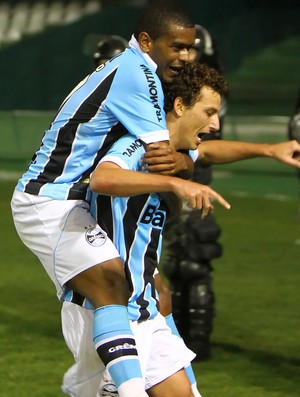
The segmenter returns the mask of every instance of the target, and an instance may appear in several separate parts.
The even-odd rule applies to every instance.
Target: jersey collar
[[[148,54],[142,51],[138,42],[134,36],[133,34],[129,42],[129,47],[132,48],[136,49],[143,57],[153,70],[156,73],[157,65]]]

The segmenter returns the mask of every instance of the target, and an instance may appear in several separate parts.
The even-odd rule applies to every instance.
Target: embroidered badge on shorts
[[[92,227],[88,229],[87,229],[85,233],[85,237],[87,242],[91,245],[95,247],[97,247],[102,246],[105,242],[107,238],[107,237],[100,228],[96,227]]]

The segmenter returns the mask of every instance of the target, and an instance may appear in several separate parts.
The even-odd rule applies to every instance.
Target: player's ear
[[[173,109],[178,117],[179,115],[179,117],[183,115],[185,107],[184,105],[181,97],[176,97],[174,101],[173,108]]]
[[[151,49],[152,44],[152,40],[147,32],[141,32],[139,35],[138,40],[140,47],[141,48],[143,52],[148,53]]]

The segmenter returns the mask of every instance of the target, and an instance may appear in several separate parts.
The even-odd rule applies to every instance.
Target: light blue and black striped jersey
[[[83,182],[90,174],[114,142],[128,132],[147,143],[169,139],[163,108],[163,94],[160,80],[155,72],[156,66],[150,57],[137,48],[130,48],[104,65],[99,66],[93,73],[88,76],[69,94],[60,107],[49,128],[44,134],[40,148],[35,154],[25,173],[18,183],[16,189],[35,195],[47,196],[59,200],[85,198],[86,186]]]
[[[91,205],[91,211],[98,221],[99,225],[106,231],[118,250],[125,267],[125,270],[131,293],[128,306],[129,319],[140,321],[154,317],[158,311],[158,298],[154,283],[154,273],[159,263],[162,243],[162,233],[167,214],[167,208],[157,193],[127,197],[111,197],[92,194]],[[141,156],[145,151],[141,141],[127,135],[119,140],[109,151],[103,160],[116,163],[122,168],[138,171],[142,171],[141,166]]]
[[[158,298],[154,283],[154,274],[159,262],[162,243],[162,233],[167,214],[167,208],[157,193],[128,197],[113,197],[95,194],[90,192],[90,209],[92,214],[114,243],[125,266],[126,277],[129,283],[131,294],[128,306],[129,320],[141,321],[152,318],[158,313]],[[114,144],[102,161],[109,161],[118,164],[121,168],[141,171],[141,156],[145,152],[142,142],[127,134]],[[76,294],[69,291],[63,299],[70,300],[87,308],[91,308],[90,303]]]
[[[106,232],[115,245],[125,266],[125,270],[131,293],[128,305],[129,320],[142,321],[155,317],[159,309],[159,302],[154,279],[160,259],[162,246],[162,235],[168,212],[167,206],[156,193],[127,197],[113,197],[94,193],[89,190],[87,197],[90,204],[90,210],[93,216],[97,219],[98,223]],[[145,150],[141,140],[136,139],[131,135],[127,134],[118,140],[109,150],[100,162],[113,162],[121,168],[142,172],[141,158]],[[63,299],[80,305],[88,309],[93,309],[92,304],[86,299],[75,292],[66,289]],[[189,151],[190,156],[195,162],[198,157],[198,150]]]

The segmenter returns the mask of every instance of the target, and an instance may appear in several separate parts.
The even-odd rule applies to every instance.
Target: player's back
[[[48,130],[46,130],[40,147],[33,157],[27,171],[17,185],[17,189],[32,194],[50,197],[56,199],[84,199],[86,188],[83,182],[90,174],[111,145],[123,135],[129,131],[133,134],[154,133],[160,141],[160,132],[165,132],[165,121],[158,120],[157,111],[150,96],[148,87],[146,83],[144,68],[140,68],[144,58],[137,50],[128,49],[98,68],[75,87],[62,103]],[[139,117],[141,105],[144,113],[143,117]],[[147,105],[142,107],[144,99]],[[160,93],[159,97],[164,97]]]

